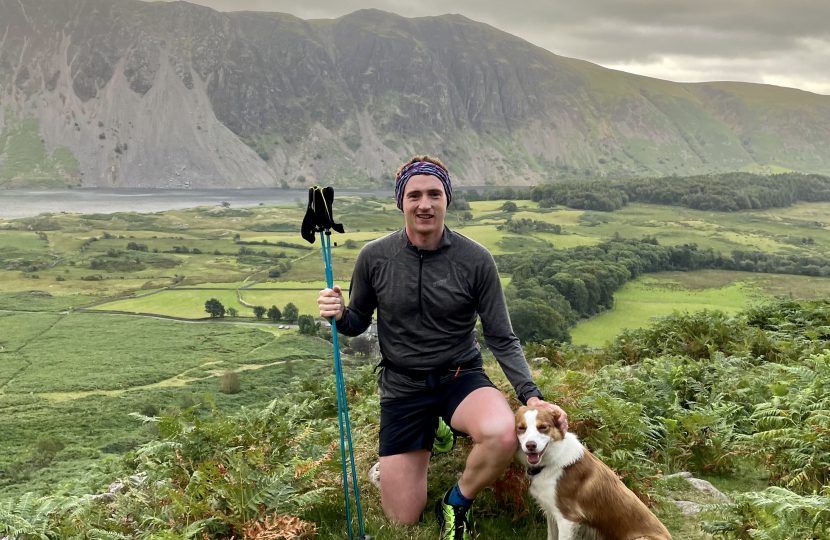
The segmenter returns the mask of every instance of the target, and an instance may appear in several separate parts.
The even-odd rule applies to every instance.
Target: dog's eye
[[[545,431],[549,429],[549,425],[545,424],[541,424],[538,429],[540,430],[538,431]]]
[[[524,426],[518,426],[517,429],[517,431],[522,432],[526,431],[526,427]]]

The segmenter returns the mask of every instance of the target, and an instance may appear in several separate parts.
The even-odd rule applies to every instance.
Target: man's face
[[[420,234],[427,234],[443,230],[447,204],[447,199],[442,182],[433,175],[415,175],[410,178],[406,185],[403,198],[403,208],[407,230]]]

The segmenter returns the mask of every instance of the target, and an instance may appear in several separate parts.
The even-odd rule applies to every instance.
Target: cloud
[[[818,93],[830,94],[830,0],[524,0],[508,2],[497,0],[191,0],[224,11],[279,11],[305,18],[335,18],[362,8],[377,8],[410,17],[458,13],[516,35],[557,54],[590,61],[607,67],[660,78],[688,82],[734,80],[791,86]]]

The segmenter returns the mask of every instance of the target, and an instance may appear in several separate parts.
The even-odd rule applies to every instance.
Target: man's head
[[[417,156],[399,169],[396,182],[396,197],[399,208],[404,212],[407,229],[414,233],[425,235],[443,230],[446,211],[452,196],[452,188],[448,172],[440,160],[426,156]]]

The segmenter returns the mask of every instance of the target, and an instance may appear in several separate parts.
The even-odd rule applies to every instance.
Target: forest
[[[780,255],[756,251],[746,252],[738,250],[726,255],[711,249],[699,250],[696,244],[677,246],[661,246],[654,237],[646,237],[641,240],[614,238],[594,246],[583,246],[562,250],[549,248],[497,256],[500,271],[512,273],[512,281],[505,291],[516,335],[524,342],[549,340],[571,341],[567,330],[580,320],[612,307],[614,293],[627,282],[645,273],[673,270],[688,271],[708,269],[735,270],[764,273],[787,274],[830,277],[830,257],[819,255]]]
[[[830,177],[792,173],[772,175],[768,176],[737,172],[717,175],[694,176],[681,179],[674,177],[625,179],[607,182],[589,181],[571,181],[539,185],[531,189],[530,198],[544,207],[560,205],[581,209],[607,212],[617,210],[631,202],[682,206],[695,209],[730,212],[742,210],[786,207],[799,202],[817,202],[830,201]]]

